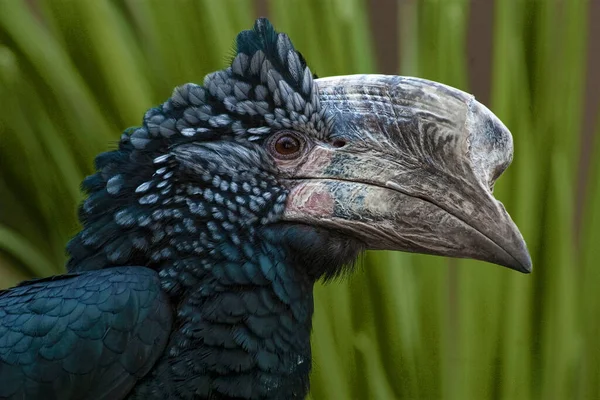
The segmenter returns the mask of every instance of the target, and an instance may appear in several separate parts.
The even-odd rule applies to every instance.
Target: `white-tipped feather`
[[[247,69],[248,65],[248,56],[243,53],[239,53],[235,58],[232,64],[232,71],[236,74],[242,76],[244,75]]]

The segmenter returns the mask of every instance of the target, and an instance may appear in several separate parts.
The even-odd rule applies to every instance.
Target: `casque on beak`
[[[468,94],[453,88],[423,79],[377,75],[356,75],[317,79],[320,100],[333,120],[333,136],[347,144],[339,148],[322,143],[315,145],[290,178],[292,188],[284,216],[285,220],[304,222],[343,232],[361,240],[371,249],[387,249],[483,260],[524,272],[531,272],[531,260],[522,236],[501,203],[492,196],[492,189],[495,181],[511,162],[513,151],[512,135],[494,114]]]

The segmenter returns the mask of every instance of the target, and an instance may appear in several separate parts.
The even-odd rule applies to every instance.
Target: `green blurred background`
[[[313,351],[312,399],[600,399],[600,184],[598,97],[600,90],[600,1],[568,0],[513,1],[409,0],[314,0],[74,1],[0,0],[0,286],[7,287],[25,278],[64,272],[64,244],[78,229],[76,206],[81,201],[80,180],[92,171],[93,156],[115,146],[122,129],[139,124],[146,109],[167,99],[174,86],[189,82],[201,83],[205,74],[227,65],[236,32],[251,27],[256,16],[267,15],[279,30],[287,32],[319,76],[380,72],[431,78],[473,93],[496,113],[514,133],[515,160],[494,189],[522,231],[534,260],[534,272],[528,276],[484,263],[396,253],[368,253],[358,273],[347,279],[317,288]]]

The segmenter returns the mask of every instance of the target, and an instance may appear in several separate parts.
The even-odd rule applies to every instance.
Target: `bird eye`
[[[282,159],[293,159],[299,157],[303,148],[303,141],[295,134],[291,132],[283,132],[272,139],[269,147],[273,156]]]

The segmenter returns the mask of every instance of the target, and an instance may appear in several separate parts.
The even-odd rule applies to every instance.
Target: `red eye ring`
[[[297,158],[301,155],[304,148],[304,142],[302,138],[294,132],[290,131],[281,131],[269,141],[269,150],[274,157],[281,159],[293,159]]]

